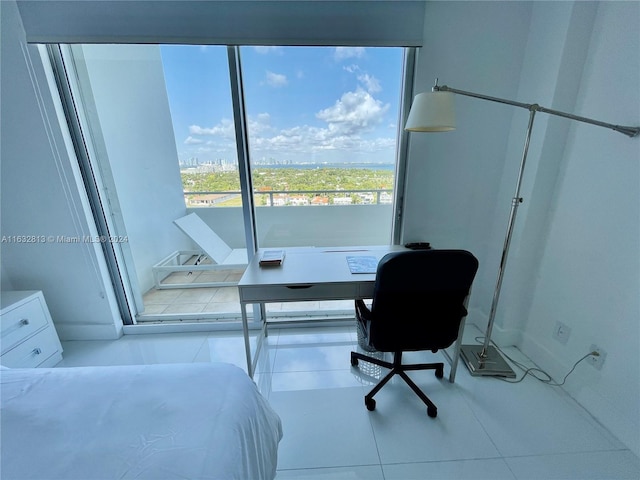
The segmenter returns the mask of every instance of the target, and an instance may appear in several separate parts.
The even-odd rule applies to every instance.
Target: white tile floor
[[[261,353],[255,381],[283,420],[284,437],[280,445],[277,479],[456,479],[640,479],[640,460],[558,388],[547,386],[529,377],[519,384],[508,384],[492,378],[471,377],[464,366],[460,366],[455,384],[436,379],[432,372],[414,372],[410,374],[438,406],[438,418],[428,418],[424,405],[400,379],[393,380],[376,395],[377,407],[373,413],[366,410],[362,399],[381,372],[360,362],[360,370],[350,367],[349,352],[357,345],[355,328],[324,328],[272,329]],[[240,332],[128,335],[117,341],[64,342],[64,359],[59,366],[228,361],[245,368],[243,340]],[[410,362],[434,357],[431,353],[414,353],[406,357]],[[477,333],[468,327],[466,336],[472,338]],[[517,349],[508,352],[518,356]]]

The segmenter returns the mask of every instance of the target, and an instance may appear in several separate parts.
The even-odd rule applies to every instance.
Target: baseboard
[[[123,334],[123,330],[122,326],[117,326],[113,324],[93,325],[89,325],[85,324],[81,325],[55,322],[55,327],[61,341],[86,340],[114,340],[120,338]]]
[[[504,328],[496,322],[494,324],[492,329],[491,340],[500,347],[515,346],[520,344],[522,340],[522,332],[517,329],[506,329]],[[486,331],[489,317],[478,309],[471,309],[467,321],[467,325],[473,325],[484,334]]]
[[[202,322],[192,321],[168,322],[151,323],[141,322],[135,325],[124,325],[124,335],[140,335],[166,333],[218,332],[223,331],[242,331],[242,326],[241,322]],[[259,330],[260,325],[250,321],[249,326],[249,330]]]
[[[606,430],[628,448],[636,455],[640,457],[640,439],[637,432],[640,431],[640,421],[635,414],[625,411],[611,401],[611,392],[602,392],[593,387],[599,383],[597,377],[603,373],[594,370],[586,364],[586,368],[577,368],[567,380],[566,385],[561,388],[589,415]],[[518,346],[520,350],[540,368],[550,375],[555,381],[561,381],[570,370],[578,359],[568,362],[560,357],[529,335],[522,333],[522,340]]]

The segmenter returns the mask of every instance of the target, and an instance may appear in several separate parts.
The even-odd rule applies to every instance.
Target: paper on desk
[[[369,274],[376,273],[378,263],[378,259],[374,256],[348,256],[346,257],[349,267],[351,274]]]

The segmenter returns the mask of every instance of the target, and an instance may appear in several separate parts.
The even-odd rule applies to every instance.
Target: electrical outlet
[[[554,328],[553,337],[558,341],[563,344],[567,343],[572,329],[565,324],[559,321],[557,321]]]
[[[592,344],[589,351],[598,353],[598,355],[590,355],[587,360],[595,368],[599,370],[601,369],[606,358],[607,354],[606,352],[596,345]]]

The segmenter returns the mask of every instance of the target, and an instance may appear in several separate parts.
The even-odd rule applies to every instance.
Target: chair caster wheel
[[[372,398],[369,399],[365,397],[365,403],[367,410],[372,411],[374,411],[376,406],[376,401]]]
[[[434,418],[438,417],[437,416],[437,408],[428,407],[427,409],[427,413],[429,417]]]
[[[440,367],[435,370],[435,374],[436,378],[441,379],[444,377],[444,368],[442,367]]]
[[[358,358],[351,356],[351,366],[356,367],[357,367],[359,362],[358,363]]]

